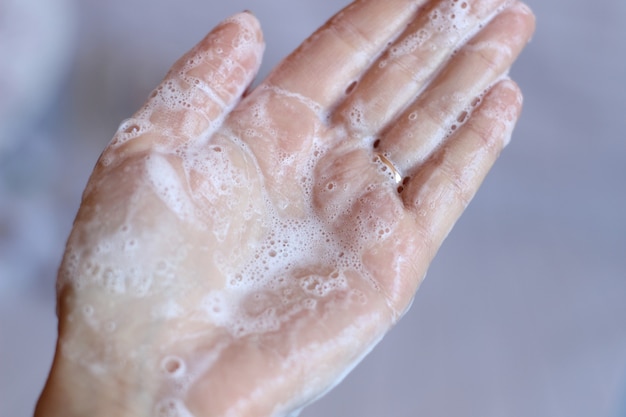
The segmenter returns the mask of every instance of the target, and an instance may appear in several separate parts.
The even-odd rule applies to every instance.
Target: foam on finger
[[[506,0],[481,0],[475,1],[443,0],[431,2],[420,10],[401,36],[390,45],[350,91],[345,100],[339,107],[334,117],[335,122],[343,123],[357,135],[367,138],[378,134],[384,129],[423,92],[454,54],[473,36],[503,10]],[[361,122],[354,124],[354,114],[360,114]]]
[[[66,318],[74,335],[60,342],[63,355],[102,378],[140,371],[147,384],[154,384],[157,401],[151,412],[160,417],[186,417],[204,414],[240,416],[260,406],[264,415],[281,415],[306,403],[335,384],[367,353],[405,309],[425,270],[423,241],[438,240],[449,215],[437,203],[457,209],[468,199],[454,190],[474,190],[476,173],[481,176],[494,149],[476,140],[504,136],[518,115],[504,98],[508,84],[504,83],[484,101],[476,101],[463,117],[456,115],[456,127],[443,126],[452,141],[442,159],[452,157],[457,182],[446,188],[446,175],[432,162],[398,199],[396,177],[369,145],[355,139],[344,126],[328,126],[323,106],[306,96],[274,85],[259,89],[237,108],[234,118],[221,123],[252,74],[234,60],[225,56],[224,38],[206,39],[212,48],[199,47],[179,62],[142,111],[121,125],[114,141],[100,161],[106,175],[95,174],[89,184],[59,275],[59,289],[75,306]],[[429,15],[434,30],[444,33],[463,27],[467,2],[452,0]],[[260,45],[240,28],[242,15],[233,21],[240,36],[228,37],[232,54],[253,59]],[[430,35],[424,32],[391,50],[397,57],[424,44]],[[366,115],[357,108],[350,115],[354,127],[363,122]],[[415,233],[414,219],[426,221],[427,234]],[[460,146],[458,136],[469,137],[475,153]],[[233,391],[232,397],[208,398],[206,393]],[[231,88],[214,88],[226,80],[235,80]],[[420,120],[418,112],[409,112],[408,121]],[[101,342],[85,350],[84,340]],[[408,215],[403,202],[413,209]]]
[[[264,49],[264,44],[258,21],[250,13],[241,13],[225,20],[206,36],[199,44],[186,54],[174,65],[160,85],[153,91],[146,103],[132,118],[123,122],[105,154],[105,161],[110,162],[117,156],[125,157],[125,153],[115,150],[120,147],[133,148],[133,147],[158,149],[164,152],[171,152],[191,142],[204,143],[222,124],[224,119],[240,100],[241,96],[255,77],[259,67]],[[146,145],[135,144],[128,146],[128,142],[138,138],[149,139]]]

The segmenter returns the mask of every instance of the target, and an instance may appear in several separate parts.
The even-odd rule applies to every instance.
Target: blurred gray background
[[[441,250],[406,317],[338,388],[302,413],[302,417],[325,416],[443,416],[626,417],[626,3],[622,0],[527,0],[538,16],[537,34],[511,73],[525,92],[525,110],[514,137],[478,195]],[[55,340],[54,289],[55,272],[86,180],[96,159],[122,120],[132,114],[174,61],[226,15],[251,8],[263,23],[268,46],[262,76],[312,31],[348,1],[344,0],[110,0],[0,0],[0,417],[30,416],[50,365]]]

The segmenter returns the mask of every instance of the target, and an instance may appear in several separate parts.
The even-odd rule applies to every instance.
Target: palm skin
[[[296,411],[339,381],[405,312],[438,247],[475,192],[510,135],[521,108],[521,95],[513,82],[502,78],[533,32],[534,18],[521,3],[499,0],[451,1],[356,1],[321,28],[248,95],[241,97],[258,70],[264,45],[257,20],[246,12],[225,21],[176,64],[142,109],[123,124],[100,159],[87,186],[59,274],[59,342],[51,376],[37,408],[37,416],[56,415],[63,401],[63,415],[97,415],[107,409],[121,415],[202,416],[274,416]],[[98,394],[98,401],[77,400],[76,389]],[[396,183],[394,167],[404,180]]]

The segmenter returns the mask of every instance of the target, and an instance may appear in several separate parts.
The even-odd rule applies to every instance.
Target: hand
[[[503,0],[389,1],[366,0],[354,2],[315,33],[250,94],[244,93],[258,71],[264,46],[258,21],[246,12],[223,22],[175,65],[135,117],[124,122],[101,157],[86,188],[58,276],[59,341],[52,372],[37,409],[37,415],[274,416],[294,412],[333,386],[362,358],[407,309],[437,249],[469,201],[510,136],[521,109],[521,93],[505,74],[533,32],[534,18],[522,3]]]

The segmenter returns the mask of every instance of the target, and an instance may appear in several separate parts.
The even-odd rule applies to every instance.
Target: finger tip
[[[528,39],[530,39],[534,33],[536,28],[536,17],[534,13],[530,7],[526,4],[520,1],[516,1],[511,7],[511,10],[518,14],[522,18],[524,29],[528,36]]]
[[[505,93],[510,100],[515,100],[520,107],[523,103],[523,95],[520,87],[515,81],[508,77],[506,77],[499,82],[500,87]]]
[[[497,96],[496,103],[500,114],[499,118],[504,122],[505,126],[502,138],[503,144],[503,148],[507,147],[510,143],[513,131],[521,114],[523,103],[523,95],[521,90],[516,82],[507,77],[500,81],[492,90],[490,94]]]
[[[244,11],[237,14],[230,18],[239,22],[250,30],[255,34],[255,38],[258,43],[264,43],[264,39],[260,21],[252,11],[248,10],[244,10]]]

